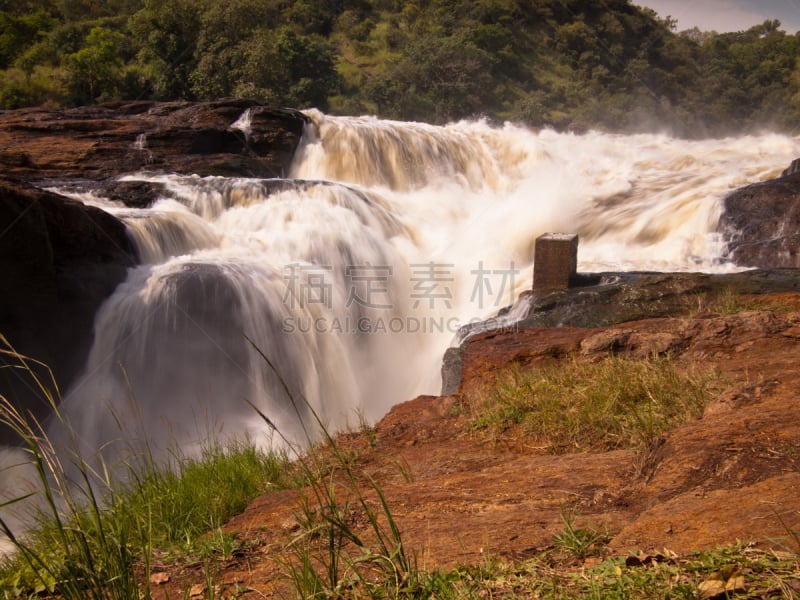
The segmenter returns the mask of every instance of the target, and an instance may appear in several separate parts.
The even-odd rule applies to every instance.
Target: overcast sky
[[[634,4],[654,9],[662,17],[670,16],[678,21],[677,28],[679,32],[696,26],[705,31],[727,32],[745,30],[768,19],[777,19],[781,21],[782,29],[792,34],[800,30],[800,0],[633,0]]]

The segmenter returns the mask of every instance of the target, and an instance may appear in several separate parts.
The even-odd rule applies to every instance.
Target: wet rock
[[[748,186],[732,193],[724,199],[724,211],[719,222],[719,230],[723,233],[731,259],[738,265],[763,268],[800,267],[800,172],[791,166],[781,178]]]
[[[119,181],[115,179],[100,182],[96,187],[98,193],[112,201],[119,202],[130,208],[147,208],[159,199],[172,196],[165,185],[157,182],[137,181]]]
[[[458,390],[461,378],[461,347],[451,347],[446,350],[444,355],[441,372],[442,376],[441,396],[447,396],[456,393]]]
[[[532,295],[527,298],[531,306],[526,318],[515,325],[518,327],[561,327],[565,326],[598,327],[647,318],[704,311],[714,304],[714,298],[787,292],[800,290],[800,277],[795,269],[774,269],[725,274],[687,273],[610,273],[598,274],[591,278],[596,283],[545,295]]]
[[[0,331],[17,350],[49,365],[62,389],[71,382],[83,365],[92,341],[92,324],[96,310],[126,276],[127,269],[136,262],[135,253],[123,223],[106,212],[8,178],[1,178],[0,183],[0,278],[3,299],[0,305]],[[0,392],[20,406],[39,416],[47,412],[47,401],[24,374],[12,369],[0,369]],[[8,441],[7,433],[0,432],[0,443]]]
[[[795,173],[800,172],[800,159],[794,159],[786,169],[782,172],[781,177],[785,177],[791,175]]]

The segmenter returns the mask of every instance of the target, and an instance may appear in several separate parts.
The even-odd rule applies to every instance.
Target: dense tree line
[[[200,100],[224,97],[247,97],[270,104],[302,108],[312,106],[337,114],[369,113],[391,118],[441,122],[478,116],[560,128],[601,128],[620,131],[664,129],[683,136],[721,135],[763,128],[800,132],[800,37],[783,32],[778,21],[767,21],[746,31],[721,34],[696,30],[675,32],[674,22],[624,0],[430,0],[426,2],[387,0],[53,0],[0,0],[0,108],[37,105],[70,106],[121,99]]]

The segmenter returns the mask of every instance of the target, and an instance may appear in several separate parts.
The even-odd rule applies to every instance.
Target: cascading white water
[[[103,205],[126,221],[144,260],[105,304],[96,318],[96,338],[85,373],[64,398],[62,409],[81,439],[85,457],[101,448],[107,460],[129,447],[165,451],[175,444],[188,453],[209,438],[251,437],[266,445],[277,440],[250,404],[258,408],[292,443],[303,443],[313,426],[312,408],[332,431],[379,418],[393,405],[422,392],[437,393],[440,356],[461,326],[510,304],[530,283],[535,238],[548,230],[580,234],[580,270],[730,270],[715,228],[724,194],[737,187],[774,176],[800,153],[800,140],[775,134],[733,139],[689,142],[658,135],[562,134],[510,126],[495,129],[482,122],[463,122],[443,127],[360,118],[330,117],[314,111],[291,170],[292,182],[161,175],[131,177],[164,182],[172,196],[143,211]]]
[[[380,332],[368,331],[365,324],[404,315],[404,302],[390,299],[406,295],[403,282],[408,279],[402,256],[389,240],[405,231],[379,199],[337,184],[308,183],[271,190],[258,180],[182,177],[164,178],[181,202],[163,201],[146,211],[114,210],[127,224],[148,263],[134,270],[101,309],[96,319],[96,337],[85,374],[62,400],[62,411],[82,442],[81,455],[89,458],[101,446],[105,459],[146,447],[157,456],[176,445],[189,455],[207,440],[247,436],[266,446],[274,441],[273,432],[253,408],[257,407],[290,442],[302,444],[315,432],[311,409],[333,430],[358,423],[360,418],[374,420],[392,404],[414,392],[414,383],[404,378],[407,365],[419,365],[412,345]],[[403,369],[387,369],[389,361],[397,361]]]

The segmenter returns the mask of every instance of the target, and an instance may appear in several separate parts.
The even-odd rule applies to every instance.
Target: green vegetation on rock
[[[553,452],[600,451],[621,448],[647,449],[658,437],[682,423],[700,416],[706,404],[721,387],[721,381],[711,373],[682,373],[670,358],[626,359],[613,356],[597,362],[565,361],[553,367],[524,371],[513,368],[507,369],[493,387],[490,399],[476,403],[473,419],[475,427],[501,433],[516,425],[521,426],[527,442]]]

